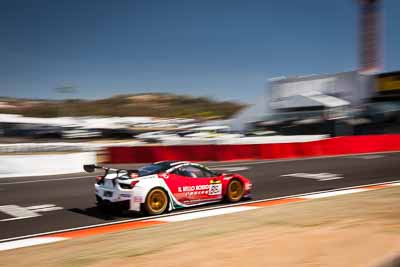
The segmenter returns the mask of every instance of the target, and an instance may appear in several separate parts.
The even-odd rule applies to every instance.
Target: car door
[[[222,179],[210,171],[197,165],[188,165],[182,166],[179,170],[180,174],[185,177],[185,186],[181,188],[185,194],[187,201],[191,204],[195,204],[203,202],[207,202],[222,199]]]
[[[182,189],[187,185],[188,185],[188,181],[189,177],[184,177],[186,176],[181,175],[179,169],[177,169],[167,174],[163,174],[163,178],[167,185],[170,191],[175,198],[175,199],[181,203],[187,204],[188,200],[186,192]]]

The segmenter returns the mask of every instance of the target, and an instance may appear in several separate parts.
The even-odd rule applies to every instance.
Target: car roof
[[[161,165],[163,170],[166,170],[175,166],[179,166],[177,165],[192,163],[188,161],[187,161],[169,160],[171,161],[161,161],[153,163],[153,164],[157,165]]]

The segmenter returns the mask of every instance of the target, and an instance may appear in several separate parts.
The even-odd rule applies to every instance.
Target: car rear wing
[[[106,175],[110,172],[117,172],[117,178],[120,172],[124,172],[129,176],[133,173],[139,174],[139,171],[135,169],[124,169],[112,168],[98,165],[92,164],[86,164],[88,165],[83,165],[83,168],[86,172],[91,173],[95,171],[97,169],[101,169],[105,171],[105,175]]]

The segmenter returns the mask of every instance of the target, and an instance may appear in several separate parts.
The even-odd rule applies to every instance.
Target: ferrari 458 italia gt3
[[[101,207],[108,206],[116,206],[125,207],[132,211],[144,212],[149,215],[158,215],[175,209],[222,201],[237,202],[246,197],[249,197],[252,186],[251,181],[247,178],[239,174],[235,174],[217,173],[200,164],[184,161],[162,161],[147,165],[135,170],[123,169],[116,169],[93,165],[85,165],[84,168],[87,172],[92,172],[97,168],[105,169],[105,174],[97,177],[97,181],[94,186],[95,186],[97,205]]]

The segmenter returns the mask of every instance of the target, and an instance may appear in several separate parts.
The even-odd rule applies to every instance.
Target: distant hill
[[[36,117],[84,116],[141,116],[164,117],[174,117],[212,119],[224,119],[230,117],[245,107],[245,104],[227,101],[222,102],[204,97],[196,97],[185,95],[178,95],[162,93],[150,93],[149,94],[117,95],[106,99],[94,100],[71,99],[67,100],[41,100],[6,98],[0,98],[0,113],[20,114],[25,116]]]

